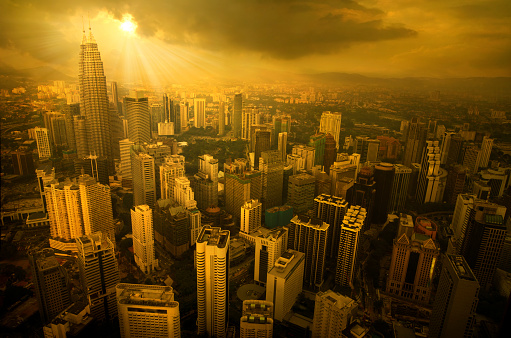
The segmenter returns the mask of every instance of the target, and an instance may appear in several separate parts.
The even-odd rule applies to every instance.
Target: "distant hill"
[[[11,88],[20,84],[28,79],[41,83],[42,82],[48,82],[57,80],[68,81],[75,81],[76,79],[65,74],[49,66],[45,66],[23,69],[16,69],[0,61],[0,87],[4,87]]]

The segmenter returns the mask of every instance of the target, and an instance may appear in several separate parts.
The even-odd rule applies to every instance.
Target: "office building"
[[[435,338],[443,338],[472,337],[475,321],[475,311],[477,307],[479,290],[479,284],[469,265],[468,265],[463,256],[457,255],[446,255],[443,259],[442,270],[430,319],[429,336]]]
[[[459,195],[463,193],[467,171],[466,167],[459,165],[455,165],[448,170],[447,180],[444,193],[443,201],[450,204],[456,204],[457,199]]]
[[[267,276],[266,301],[274,303],[274,319],[280,321],[284,320],[284,317],[292,308],[302,290],[303,279],[304,275],[305,255],[301,252],[289,249],[280,257],[276,261],[273,268],[269,271]]]
[[[419,118],[414,117],[409,124],[407,134],[405,140],[405,152],[403,158],[403,165],[410,167],[412,163],[421,163],[422,153],[424,149],[426,143],[427,133],[428,130],[426,124],[422,122],[420,122]]]
[[[317,134],[311,136],[310,139],[309,146],[315,148],[315,155],[314,164],[317,165],[323,166],[323,162],[325,153],[326,139],[326,134],[324,133],[315,133]]]
[[[154,239],[163,247],[175,257],[179,257],[190,248],[190,240],[191,234],[190,219],[186,209],[171,199],[161,199],[157,201],[154,213]]]
[[[284,162],[282,161],[278,150],[271,150],[267,151],[262,151],[259,164],[259,170],[261,173],[262,195],[261,201],[263,210],[282,205],[282,196],[284,168]]]
[[[334,138],[331,134],[327,134],[326,137],[325,144],[325,148],[323,162],[323,169],[329,176],[330,172],[330,168],[334,163],[336,161],[337,149],[336,143]]]
[[[287,158],[287,140],[288,136],[287,132],[283,132],[278,134],[278,150],[281,155],[281,160],[285,162]]]
[[[134,206],[145,204],[153,208],[156,201],[156,191],[155,168],[154,158],[140,149],[135,147],[131,147],[131,156],[132,170],[133,184]]]
[[[351,201],[348,198],[348,202],[352,205],[357,205],[365,209],[367,212],[366,225],[371,221],[375,202],[376,194],[376,183],[374,180],[374,167],[365,166],[361,169],[356,181],[353,192]]]
[[[257,200],[248,200],[241,208],[241,214],[240,231],[245,232],[243,233],[249,234],[255,231],[260,228],[261,224],[262,212],[262,204]]]
[[[257,283],[265,285],[267,281],[267,274],[273,267],[276,260],[283,255],[287,249],[288,233],[287,228],[280,227],[272,229],[268,229],[262,226],[256,234],[255,239],[255,254],[254,275],[254,279]]]
[[[90,335],[93,330],[91,329],[94,318],[90,314],[90,307],[87,302],[80,300],[70,305],[64,309],[56,316],[47,325],[43,326],[43,333],[45,338],[55,338],[78,337]]]
[[[322,113],[320,124],[320,129],[319,131],[326,134],[329,133],[334,137],[337,147],[339,150],[340,140],[341,124],[342,114],[337,112],[333,113],[329,112],[330,111],[326,111]]]
[[[70,295],[70,287],[66,271],[58,262],[52,249],[47,248],[33,253],[28,256],[31,268],[32,278],[37,299],[42,323],[47,324],[64,309],[71,304]]]
[[[113,81],[111,83],[111,88],[112,102],[116,111],[117,115],[122,115],[122,107],[120,104],[118,94],[118,89],[117,82]]]
[[[356,272],[358,254],[360,249],[360,233],[364,226],[367,215],[366,209],[353,205],[345,212],[340,231],[337,260],[335,280],[336,284],[353,288],[353,280]]]
[[[394,165],[387,163],[381,163],[375,166],[374,180],[375,182],[375,202],[372,217],[372,223],[382,224],[386,222],[389,209],[389,204],[392,191],[393,183],[395,174],[395,170]]]
[[[242,112],[242,131],[241,138],[245,140],[251,140],[252,135],[252,131],[253,125],[260,125],[260,118],[259,111],[257,107],[243,107]]]
[[[400,164],[394,164],[394,179],[392,185],[392,190],[390,195],[390,199],[388,209],[388,213],[394,213],[401,212],[404,208],[408,192],[411,173],[412,173],[412,169]]]
[[[278,135],[281,133],[285,133],[289,134],[291,130],[291,117],[288,115],[274,115],[273,117],[272,115],[273,134],[272,141],[273,139],[272,145],[274,148],[277,144],[278,140]]]
[[[153,210],[146,205],[137,205],[131,211],[134,254],[135,262],[142,272],[146,274],[152,273],[158,265],[158,262],[155,256],[153,222]]]
[[[318,218],[330,225],[328,231],[327,256],[331,258],[337,258],[341,229],[345,214],[349,207],[348,202],[341,197],[337,197],[325,194],[320,194],[314,200],[314,217]]]
[[[225,102],[221,101],[220,103],[219,101],[218,112],[218,121],[219,125],[218,130],[218,134],[219,136],[223,136],[225,134],[226,116]]]
[[[82,158],[90,155],[89,149],[89,145],[87,139],[87,132],[85,116],[80,115],[78,116],[73,116],[73,124],[75,136],[76,149],[77,153],[77,157]]]
[[[401,144],[399,140],[392,137],[386,136],[377,136],[377,140],[379,141],[377,159],[388,160],[392,159],[393,160],[397,159],[401,152]]]
[[[131,156],[131,148],[134,143],[128,139],[123,140],[119,141],[120,155],[120,161],[119,170],[122,177],[122,185],[128,187],[132,187],[132,179]]]
[[[251,129],[252,134],[250,139],[251,149],[254,153],[253,168],[259,168],[259,164],[262,153],[271,150],[271,131],[264,126],[254,125]]]
[[[262,196],[262,181],[261,172],[249,170],[248,160],[244,159],[237,159],[232,163],[224,163],[225,183],[225,207],[227,212],[232,215],[237,220],[239,220],[241,216],[241,208],[244,203],[251,199],[256,199],[260,200]]]
[[[388,293],[411,301],[425,304],[429,303],[434,269],[440,253],[440,249],[430,236],[410,231],[404,231],[408,228],[403,226],[394,242],[391,263],[386,287]]]
[[[205,109],[206,104],[205,99],[201,98],[195,98],[194,101],[194,127],[199,128],[205,128],[206,126],[206,118]]]
[[[313,208],[313,204],[315,188],[315,180],[314,176],[304,173],[300,174],[289,176],[288,191],[288,204],[292,206],[295,214],[299,214],[304,213]]]
[[[86,174],[94,178],[98,182],[105,185],[109,185],[108,163],[108,159],[103,157],[99,157],[94,155],[90,155],[83,158],[78,158],[74,160],[74,166],[75,174],[79,175]]]
[[[80,47],[79,60],[79,83],[80,105],[80,113],[85,116],[85,122],[87,134],[86,140],[90,152],[95,155],[112,159],[111,148],[111,135],[109,119],[109,105],[106,86],[106,78],[104,74],[103,66],[97,44],[89,27],[89,33],[87,37],[84,30],[84,33]]]
[[[479,168],[487,168],[488,166],[491,153],[493,146],[493,142],[494,140],[489,138],[488,136],[484,136],[483,139],[481,146],[481,149],[479,163]]]
[[[313,147],[302,145],[295,145],[292,149],[292,155],[297,155],[302,158],[303,158],[304,162],[304,169],[308,171],[311,171],[315,164],[315,148]],[[288,164],[289,166],[289,161]]]
[[[46,165],[41,165],[35,170],[37,178],[38,186],[43,207],[43,212],[47,213],[47,207],[48,203],[46,199],[45,188],[48,185],[55,179],[55,168],[48,164]]]
[[[293,217],[290,224],[286,226],[288,229],[288,248],[302,252],[305,254],[304,282],[304,286],[312,288],[320,288],[323,282],[325,267],[325,263],[327,248],[327,240],[328,230],[330,225],[317,218],[313,218],[303,215],[298,215]]]
[[[226,337],[226,332],[228,321],[229,285],[230,233],[217,227],[204,226],[199,235],[196,242],[197,289],[197,320],[198,334],[219,337]]]
[[[174,155],[167,157],[165,163],[160,166],[160,181],[161,199],[174,199],[174,195],[175,179],[181,177],[185,177],[185,170],[184,165],[185,161],[184,156],[180,155]]]
[[[124,97],[124,103],[125,115],[128,121],[128,139],[135,144],[143,144],[150,141],[151,137],[151,130],[148,98],[144,96],[142,92],[132,91],[130,97]]]
[[[418,182],[416,194],[416,199],[418,203],[438,202],[442,201],[445,188],[445,184],[447,180],[447,173],[444,169],[440,168],[440,149],[438,141],[426,141],[425,147],[422,154],[422,158],[420,162],[420,169],[418,178]]]
[[[99,321],[106,320],[110,320],[117,316],[117,305],[115,288],[119,281],[119,274],[117,261],[114,250],[114,246],[110,240],[99,232],[78,238],[77,237],[76,242],[78,250],[78,255],[77,259],[80,272],[80,280],[90,306],[91,315]]]
[[[52,149],[47,128],[43,128],[35,127],[34,129],[36,138],[37,148],[40,161],[41,160],[45,159],[49,159],[52,155]]]
[[[242,316],[240,319],[240,338],[247,338],[256,337],[265,338],[273,338],[273,303],[271,302],[260,300],[244,300],[242,307]]]
[[[243,100],[242,95],[243,94],[239,93],[234,95],[233,105],[232,126],[233,136],[236,138],[241,138],[242,136],[242,120]]]
[[[351,323],[353,318],[356,314],[356,310],[358,305],[354,300],[331,290],[324,292],[317,292],[315,299],[315,304],[312,331],[312,337],[323,338],[343,337],[342,332]]]
[[[116,287],[116,295],[121,338],[144,338],[181,338],[179,303],[174,300],[173,288],[166,286],[119,283]]]
[[[199,169],[198,173],[194,175],[193,186],[195,194],[195,198],[197,201],[197,205],[199,209],[204,210],[209,207],[216,206],[218,205],[218,160],[209,155],[206,154],[199,157]]]
[[[287,225],[293,217],[293,208],[289,205],[284,205],[276,207],[265,210],[265,227],[270,229]]]
[[[15,175],[26,176],[30,176],[34,175],[35,171],[33,160],[32,151],[25,147],[20,147],[15,151],[11,153],[12,162]]]
[[[461,245],[460,253],[471,268],[478,281],[481,288],[488,288],[494,278],[494,274],[501,256],[506,236],[506,227],[504,220],[506,208],[497,204],[486,202],[476,202],[474,207],[470,212],[464,236]]]

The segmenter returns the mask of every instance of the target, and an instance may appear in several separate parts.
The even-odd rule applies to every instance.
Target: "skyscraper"
[[[25,147],[20,147],[15,151],[11,153],[12,160],[13,164],[14,174],[22,176],[30,176],[34,175],[35,171],[34,163],[33,162],[32,151]]]
[[[174,199],[178,204],[183,206],[186,209],[196,209],[197,205],[195,198],[194,193],[191,187],[189,179],[185,177],[179,177],[175,179],[174,192]]]
[[[160,177],[161,199],[174,199],[174,193],[175,179],[179,177],[185,177],[185,171],[184,166],[185,160],[184,156],[180,155],[173,155],[166,158],[166,162],[160,166]]]
[[[478,302],[479,284],[470,267],[462,256],[456,255],[446,255],[443,260],[443,265],[430,319],[429,336],[433,338],[444,338],[471,337],[473,334],[473,328],[475,321],[475,311]]]
[[[117,115],[121,115],[122,113],[118,96],[118,89],[117,82],[113,81],[112,80],[111,84],[112,102],[116,111]]]
[[[87,139],[87,135],[86,120],[84,115],[80,115],[78,116],[73,116],[73,124],[75,135],[75,139],[77,155],[78,158],[82,158],[90,155],[89,149],[89,145]]]
[[[283,132],[278,134],[278,150],[281,155],[281,159],[285,162],[287,158],[287,140],[288,136],[287,132]]]
[[[392,191],[393,182],[395,173],[394,165],[387,163],[381,163],[375,166],[375,173],[374,177],[376,190],[375,197],[374,211],[372,217],[372,223],[377,223],[382,224],[386,222],[389,210],[388,208],[391,195]]]
[[[252,151],[254,152],[254,168],[259,168],[259,163],[262,152],[269,151],[271,148],[271,131],[265,127],[261,126],[252,126],[251,130],[252,134],[250,142],[251,142]]]
[[[84,33],[80,48],[79,59],[79,78],[80,110],[81,114],[85,116],[85,121],[87,133],[87,143],[91,152],[95,155],[100,156],[104,156],[111,160],[111,134],[109,120],[109,105],[106,86],[106,80],[98,46],[89,27],[89,32],[88,36]]]
[[[71,303],[70,296],[70,291],[68,283],[67,274],[64,269],[58,262],[52,249],[47,248],[37,252],[33,253],[28,256],[31,267],[32,278],[39,307],[39,311],[43,325],[48,323]]]
[[[153,211],[146,205],[138,205],[131,210],[131,214],[134,252],[135,256],[135,262],[142,271],[147,274],[153,272],[155,267],[157,267],[158,262],[155,258],[154,240],[153,221]]]
[[[135,206],[143,204],[148,205],[153,208],[156,201],[156,184],[155,177],[154,158],[138,149],[139,148],[131,147],[131,153],[132,173],[133,181],[134,203]]]
[[[480,157],[479,162],[479,168],[484,168],[488,167],[488,165],[491,153],[493,146],[493,142],[494,140],[489,138],[488,136],[484,136],[483,139],[481,147]]]
[[[315,188],[315,180],[314,176],[304,173],[299,174],[290,176],[288,186],[288,204],[292,206],[295,213],[298,214],[304,213],[309,210],[313,208],[313,204]]]
[[[255,281],[261,284],[266,284],[267,280],[267,274],[273,267],[276,260],[287,250],[288,232],[287,228],[280,227],[272,229],[271,230],[264,227],[260,229],[260,235],[255,238],[255,253],[254,276]]]
[[[340,143],[340,138],[341,124],[342,114],[337,112],[333,113],[329,112],[330,111],[326,111],[322,113],[320,124],[320,132],[325,133],[330,133],[334,137],[338,150]]]
[[[225,337],[228,320],[229,286],[230,233],[217,227],[204,226],[201,231],[197,239],[196,244],[197,280],[197,309],[198,315],[197,319],[198,333],[200,335],[207,334],[208,336]]]
[[[405,204],[408,191],[410,178],[412,171],[412,169],[400,164],[394,164],[394,179],[392,185],[392,190],[390,195],[390,199],[389,203],[388,210],[391,213],[401,212],[403,209]]]
[[[195,98],[194,101],[194,127],[199,128],[205,128],[206,126],[205,104],[206,105],[205,99],[201,98]]]
[[[120,332],[122,338],[133,337],[160,338],[177,338],[181,337],[179,303],[174,300],[173,288],[166,286],[120,283],[116,287],[116,293],[119,321]]]
[[[444,194],[443,201],[444,201],[450,204],[456,204],[456,202],[458,195],[462,194],[465,184],[465,180],[467,173],[467,168],[460,165],[456,165],[449,169]]]
[[[148,98],[144,96],[142,92],[132,91],[129,97],[124,97],[124,106],[128,123],[128,139],[135,144],[142,144],[150,141],[151,137],[151,130]]]
[[[253,124],[254,125],[259,125],[260,123],[260,118],[259,111],[257,107],[243,107],[242,112],[242,133],[241,138],[245,140],[250,140],[252,136],[252,132],[251,132]]]
[[[43,128],[35,127],[34,130],[35,130],[36,140],[39,157],[39,159],[46,159],[50,158],[52,154],[52,150],[49,137],[48,130],[47,128]]]
[[[124,139],[119,142],[120,154],[120,163],[119,167],[122,178],[122,183],[123,187],[132,187],[132,173],[131,152],[131,148],[134,143],[128,139]]]
[[[355,205],[351,207],[347,210],[341,225],[338,248],[336,272],[335,278],[336,284],[353,287],[353,281],[357,264],[357,259],[359,250],[360,234],[366,219],[367,214],[365,209]]]
[[[242,308],[242,316],[240,319],[240,338],[250,338],[252,337],[269,338],[273,337],[273,304],[274,303],[262,300],[244,300]]]
[[[277,259],[272,269],[268,272],[266,294],[266,301],[274,303],[274,319],[282,321],[284,317],[292,308],[303,288],[303,284],[305,260],[305,256],[302,252],[288,249],[281,257]]]
[[[262,211],[262,204],[257,200],[251,200],[246,202],[241,208],[241,218],[240,231],[249,234],[256,231],[261,225]]]
[[[99,321],[105,320],[109,320],[117,316],[116,286],[119,282],[119,274],[117,261],[115,256],[114,247],[110,240],[98,232],[87,236],[81,237],[76,239],[76,243],[78,248],[78,257],[77,259],[80,272],[80,279],[88,301],[90,305],[91,315]]]
[[[325,146],[325,150],[323,162],[323,169],[329,176],[330,172],[330,168],[334,163],[336,160],[337,149],[336,148],[336,143],[334,138],[330,133],[326,135]]]
[[[235,94],[233,102],[233,109],[232,124],[233,136],[236,138],[241,138],[242,132],[242,116],[243,102],[242,93],[237,93],[239,94]]]
[[[324,292],[320,292],[316,293],[312,332],[312,337],[318,338],[343,337],[341,333],[351,322],[353,317],[355,316],[358,305],[354,300],[331,290]]]
[[[203,210],[209,207],[218,205],[218,160],[209,155],[205,154],[199,157],[199,169],[198,173],[194,175],[194,179],[192,180],[195,197],[199,209]]]
[[[228,213],[234,216],[236,219],[240,219],[241,213],[241,206],[247,201],[251,199],[256,199],[260,200],[262,196],[262,179],[260,171],[249,171],[248,161],[245,159],[236,159],[234,163],[224,163],[225,181],[225,207]]]
[[[323,163],[325,151],[326,133],[318,133],[316,134],[311,136],[310,139],[309,146],[310,146],[315,148],[315,158],[314,162],[316,166],[317,165],[323,166]]]
[[[219,101],[218,112],[218,121],[219,125],[218,130],[218,134],[219,136],[223,136],[225,133],[225,125],[226,117],[225,102],[221,101],[220,103]]]
[[[336,258],[339,250],[339,242],[342,224],[344,219],[345,214],[349,207],[348,203],[341,197],[337,197],[325,194],[321,194],[314,199],[314,216],[320,219],[330,225],[328,235],[327,256],[331,258]]]
[[[427,134],[427,127],[425,123],[420,122],[419,118],[413,117],[409,125],[408,131],[406,136],[405,147],[405,152],[403,158],[403,165],[410,167],[411,163],[419,163],[421,159],[422,154],[426,142]]]
[[[305,253],[304,285],[309,287],[318,288],[322,285],[324,276],[327,245],[327,239],[328,229],[330,225],[317,218],[311,218],[305,215],[296,215],[287,226],[288,230],[288,248]]]
[[[190,248],[190,239],[191,233],[190,224],[190,220],[186,209],[173,200],[167,199],[161,199],[157,201],[154,213],[154,238],[159,243],[169,252],[175,257],[179,257]]]
[[[284,163],[281,159],[280,154],[278,150],[262,151],[259,164],[259,171],[261,172],[262,182],[262,209],[263,211],[273,207],[282,205],[283,174]]]

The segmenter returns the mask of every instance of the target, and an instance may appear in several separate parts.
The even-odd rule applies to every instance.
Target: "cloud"
[[[2,12],[14,20],[1,20],[0,46],[8,46],[22,49],[33,54],[33,42],[39,38],[47,38],[48,34],[58,35],[51,23],[56,20],[63,20],[68,16],[80,11],[84,13],[90,12],[93,17],[99,10],[106,10],[119,20],[126,13],[131,14],[138,25],[137,33],[148,37],[156,35],[169,43],[184,46],[190,45],[214,51],[218,50],[236,53],[254,52],[266,57],[281,59],[294,59],[309,55],[334,53],[355,44],[366,42],[405,38],[416,35],[414,30],[401,26],[385,24],[384,14],[380,9],[364,7],[355,1],[345,0],[338,1],[256,0],[233,1],[229,0],[183,0],[131,1],[125,2],[109,0],[77,1],[74,8],[69,8],[69,1],[17,1],[3,2]],[[25,39],[22,32],[28,32],[34,36],[30,39]],[[17,20],[22,19],[23,25]]]

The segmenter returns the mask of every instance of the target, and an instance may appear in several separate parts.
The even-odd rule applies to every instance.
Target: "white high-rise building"
[[[174,199],[174,195],[175,179],[179,177],[185,177],[185,171],[184,164],[185,160],[183,155],[173,155],[166,158],[166,162],[160,167],[160,179],[161,199]]]
[[[135,262],[143,272],[147,274],[153,272],[154,268],[158,266],[158,262],[155,256],[153,222],[153,214],[151,208],[147,205],[138,205],[131,210],[131,214],[133,238],[133,242],[135,258]]]
[[[154,207],[156,200],[156,186],[155,177],[154,158],[145,153],[136,151],[132,146],[131,158],[132,162],[133,190],[134,194],[134,206],[145,204]]]
[[[311,171],[315,164],[315,153],[316,149],[313,147],[302,145],[295,145],[292,149],[292,153],[293,155],[297,155],[303,158],[304,160],[304,166],[306,170]],[[288,165],[290,164],[288,160]]]
[[[49,136],[47,128],[43,128],[35,127],[34,129],[39,157],[41,159],[46,159],[50,158],[52,154]]]
[[[340,138],[341,124],[342,114],[337,112],[333,113],[329,112],[330,111],[326,111],[322,113],[320,124],[320,132],[325,134],[330,133],[334,138],[336,142],[337,148],[339,150]]]
[[[261,224],[262,210],[262,204],[257,200],[252,199],[246,202],[241,208],[241,219],[240,230],[245,233],[249,234],[255,231],[260,228]]]
[[[174,300],[174,295],[172,287],[166,286],[121,283],[116,286],[116,294],[121,338],[177,338],[181,337],[179,303]]]
[[[365,209],[358,206],[352,205],[345,214],[341,228],[338,253],[337,258],[336,277],[335,275],[336,284],[353,287],[353,280],[355,272],[356,263],[358,250],[359,250],[360,232],[364,225],[367,213]]]
[[[197,128],[204,128],[206,127],[205,108],[206,102],[205,104],[205,99],[201,98],[195,98],[194,101],[194,126]]]
[[[175,177],[174,196],[174,200],[187,209],[193,209],[197,207],[197,203],[194,198],[194,193],[190,185],[189,179],[185,177]]]
[[[356,312],[358,305],[354,300],[331,290],[324,292],[320,292],[316,294],[312,333],[312,338],[329,338],[340,337],[342,336],[342,332],[351,322]]]
[[[197,309],[198,315],[197,320],[198,334],[219,337],[219,338],[226,337],[226,330],[228,322],[229,286],[229,262],[230,232],[217,227],[204,226],[197,239],[196,246],[197,286]]]
[[[289,312],[296,301],[300,293],[302,292],[305,260],[305,255],[301,252],[289,249],[275,262],[273,269],[268,272],[266,294],[266,301],[274,303],[274,319],[282,321],[285,315]]]
[[[278,134],[278,150],[280,153],[282,157],[281,157],[283,161],[286,161],[287,157],[287,140],[288,136],[287,132],[283,132]]]
[[[267,273],[274,267],[275,261],[285,253],[287,249],[288,233],[288,229],[280,227],[272,229],[261,227],[259,230],[259,235],[255,237],[255,253],[254,276],[255,281],[261,284],[266,284],[267,280]]]

